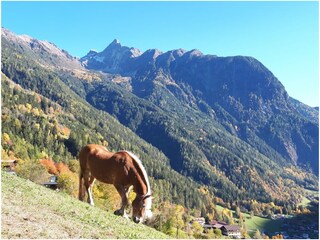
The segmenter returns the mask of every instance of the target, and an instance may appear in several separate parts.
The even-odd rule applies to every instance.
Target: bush
[[[20,160],[19,163],[16,168],[16,171],[18,175],[26,179],[28,179],[36,183],[41,184],[48,181],[50,175],[44,167],[36,160],[28,160],[24,161]]]
[[[78,175],[70,171],[66,171],[61,173],[58,175],[58,181],[57,179],[58,184],[58,188],[73,196],[73,197],[77,197],[78,193],[79,186],[78,179]]]

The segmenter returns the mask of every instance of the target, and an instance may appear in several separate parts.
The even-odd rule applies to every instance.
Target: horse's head
[[[133,210],[132,218],[135,223],[141,223],[141,222],[151,218],[152,217],[152,213],[151,209],[152,199],[151,195],[147,195],[145,196],[137,196],[134,200],[132,204]]]

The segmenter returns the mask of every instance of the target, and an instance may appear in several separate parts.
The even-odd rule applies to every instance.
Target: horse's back
[[[92,175],[102,182],[113,183],[117,177],[123,177],[124,172],[124,168],[127,163],[127,157],[125,152],[120,152],[116,153],[110,152],[104,147],[100,145],[92,144],[88,144],[80,150],[79,156],[81,171],[90,171]]]

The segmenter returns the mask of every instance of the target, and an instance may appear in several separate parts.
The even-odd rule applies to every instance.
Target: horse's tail
[[[83,169],[86,165],[87,157],[85,151],[86,151],[86,147],[83,147],[80,152],[78,157],[79,157],[80,168],[79,175],[79,188],[78,199],[82,201],[84,200],[85,193],[84,184],[84,180]]]
[[[84,187],[83,189],[84,185],[84,180],[83,175],[81,170],[80,168],[79,181],[79,188],[78,199],[82,201],[83,201],[85,192],[84,191]]]

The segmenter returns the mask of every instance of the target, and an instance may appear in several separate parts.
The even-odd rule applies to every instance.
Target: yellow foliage
[[[194,220],[192,224],[191,228],[192,226],[192,230],[194,233],[194,237],[199,238],[200,238],[203,231],[203,227],[201,226],[199,222],[195,221]]]
[[[49,108],[49,114],[53,115],[55,112],[54,108],[51,106]]]
[[[130,203],[131,201],[131,204],[136,197],[136,194],[133,190],[132,192],[132,188],[129,192],[129,194],[128,199]]]
[[[63,172],[58,175],[58,187],[74,197],[77,197],[78,193],[79,183],[78,179],[78,174],[72,173],[70,170],[69,172],[65,171],[67,172]]]
[[[60,137],[67,139],[69,138],[71,131],[69,128],[61,125],[57,123],[55,124],[57,124],[56,126],[58,133],[59,131]]]
[[[34,116],[39,116],[40,114],[39,109],[37,108],[33,108],[31,112]]]
[[[103,140],[102,145],[106,147],[108,147],[109,144],[108,143],[106,140]]]
[[[14,126],[18,129],[22,128],[21,127],[21,121],[20,123],[19,119],[15,119],[14,122]]]
[[[100,190],[97,186],[98,185],[93,185],[93,190],[92,188],[93,194],[93,196],[96,198],[102,198],[104,195],[105,194],[101,191]]]
[[[28,103],[26,103],[27,112],[29,113],[31,111],[32,107],[32,105]]]
[[[208,195],[209,194],[209,190],[205,187],[201,186],[203,187],[200,187],[199,192],[203,194],[204,195]]]
[[[283,235],[279,234],[278,234],[274,236],[272,236],[272,239],[283,239]]]
[[[41,101],[41,96],[39,94],[35,94],[35,99],[39,104]]]
[[[69,164],[69,169],[73,172],[78,173],[80,168],[80,165],[78,160],[74,159],[70,161]]]
[[[3,133],[2,137],[3,135],[3,141],[5,144],[9,144],[11,141],[10,137],[8,133]]]

